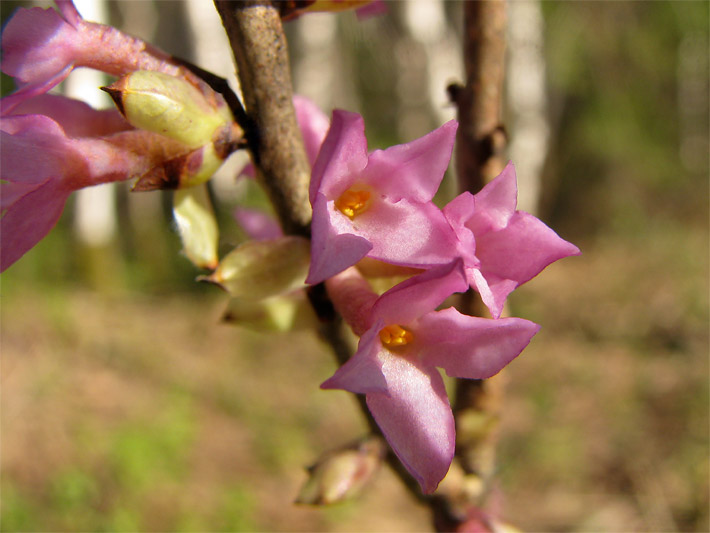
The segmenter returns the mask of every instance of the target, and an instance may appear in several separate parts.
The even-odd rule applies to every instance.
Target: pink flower
[[[307,282],[313,284],[320,282],[353,265],[365,256],[403,266],[424,267],[451,262],[457,239],[442,213],[431,201],[443,177],[451,156],[457,124],[454,120],[421,138],[408,143],[368,153],[362,116],[337,109],[312,171],[309,195],[313,210],[312,233],[312,262]]]
[[[330,126],[330,122],[326,114],[311,100],[301,95],[293,95],[293,102],[296,113],[297,121],[303,137],[306,154],[311,165],[315,163],[317,157],[326,135]]]
[[[432,493],[446,474],[453,458],[455,442],[455,424],[442,378],[436,367],[442,367],[450,377],[484,379],[496,374],[522,351],[539,328],[537,324],[518,318],[488,319],[463,315],[453,308],[434,310],[451,293],[466,290],[467,286],[461,260],[433,268],[396,286],[378,298],[352,268],[328,280],[326,285],[337,309],[361,338],[355,355],[320,386],[326,389],[336,388],[365,394],[368,407],[395,453],[420,484],[425,493]]]
[[[112,27],[85,21],[81,17],[70,0],[56,0],[62,15],[55,10],[37,8],[19,9],[7,24],[2,33],[2,46],[3,52],[2,71],[15,78],[20,87],[16,92],[0,100],[0,110],[4,116],[21,102],[36,95],[43,94],[66,78],[74,67],[90,67],[115,76],[122,76],[136,70],[158,71],[187,79],[199,88],[205,85],[184,67],[175,62],[169,55],[136,38],[127,35]]]
[[[458,237],[458,255],[463,259],[468,283],[477,290],[494,318],[500,317],[507,295],[517,287],[533,278],[552,262],[565,257],[582,253],[577,247],[561,238],[551,229],[533,215],[517,210],[517,189],[514,165],[510,162],[502,173],[475,195],[467,192],[461,194],[444,207],[443,212]]]
[[[31,114],[4,116],[0,122],[0,180],[0,211],[4,214],[0,220],[0,233],[2,237],[0,252],[0,271],[4,271],[45,236],[56,223],[71,192],[87,186],[128,179],[143,175],[186,149],[179,143],[149,132],[132,130],[116,111],[96,111],[84,103],[58,96],[42,95],[23,103],[16,111],[41,111],[51,115]]]

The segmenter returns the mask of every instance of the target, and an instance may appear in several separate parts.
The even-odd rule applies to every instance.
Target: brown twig
[[[461,191],[477,192],[502,170],[501,151],[505,145],[505,131],[501,123],[506,40],[506,9],[504,0],[464,2],[464,35],[463,47],[466,77],[466,84],[454,92],[458,110],[459,128],[457,134],[456,152],[458,177]]]
[[[475,193],[500,172],[504,165],[501,154],[506,142],[505,131],[501,123],[506,37],[506,7],[502,0],[464,2],[464,53],[466,84],[462,87],[451,87],[450,92],[458,107],[459,126],[456,147],[457,168],[460,190]],[[454,405],[454,411],[457,423],[457,457],[468,480],[468,503],[481,507],[490,489],[495,467],[495,450],[498,438],[498,421],[503,392],[501,376],[488,380],[458,380]],[[470,291],[460,301],[459,307],[462,312],[471,315],[485,316],[485,310],[478,296]],[[478,487],[473,492],[469,487]]]
[[[308,199],[309,165],[296,119],[292,98],[292,87],[288,57],[287,45],[278,10],[267,1],[245,0],[238,2],[226,0],[214,0],[228,35],[235,58],[249,124],[245,127],[259,176],[275,210],[285,233],[308,236],[311,211]]]

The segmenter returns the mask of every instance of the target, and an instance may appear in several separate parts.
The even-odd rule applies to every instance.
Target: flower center
[[[414,337],[412,332],[396,324],[385,326],[379,333],[380,340],[385,348],[396,348],[407,345],[413,341]]]
[[[351,219],[368,209],[370,202],[371,195],[370,191],[365,190],[347,189],[335,202],[335,207],[345,215]]]

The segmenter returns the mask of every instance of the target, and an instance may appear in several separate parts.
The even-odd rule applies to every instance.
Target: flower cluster
[[[499,318],[508,294],[557,259],[580,253],[578,248],[562,239],[535,216],[516,210],[517,190],[514,167],[510,163],[501,174],[474,196],[466,191],[440,210],[432,201],[447,168],[452,152],[457,125],[453,120],[418,140],[369,153],[361,116],[337,109],[313,168],[310,191],[313,214],[309,284],[324,281],[335,306],[360,339],[356,354],[321,386],[365,394],[368,407],[397,456],[419,482],[424,493],[432,493],[448,471],[454,453],[455,435],[454,420],[439,367],[450,377],[478,379],[492,377],[520,353],[540,327],[521,318]],[[362,263],[363,258],[423,271],[378,296],[354,266]],[[467,316],[452,308],[436,310],[448,297],[471,287],[479,292],[494,319]]]
[[[300,290],[305,284],[324,284],[335,306],[360,340],[356,353],[321,386],[365,395],[368,407],[390,445],[427,494],[434,491],[449,469],[455,447],[455,424],[440,368],[454,378],[484,379],[495,375],[526,347],[540,326],[520,318],[500,318],[508,295],[556,260],[580,252],[532,215],[516,210],[517,188],[513,164],[475,195],[465,191],[441,209],[432,201],[449,165],[458,125],[454,120],[419,139],[383,150],[369,151],[361,115],[336,109],[330,121],[312,103],[298,96],[294,101],[312,168],[309,196],[313,211],[311,240],[281,234],[279,228],[260,215],[242,209],[236,216],[256,238],[218,259],[216,223],[206,194],[176,195],[176,218],[191,261],[214,272],[202,278],[224,287],[233,297],[263,305],[256,319],[265,325],[265,310],[283,293]],[[242,134],[223,97],[179,61],[111,27],[84,21],[69,0],[56,0],[59,10],[21,9],[6,26],[1,40],[4,50],[3,71],[16,79],[20,89],[0,101],[2,242],[0,267],[3,271],[46,235],[56,222],[71,191],[100,183],[139,178],[133,189],[182,188],[203,184],[241,142]],[[120,78],[106,89],[119,110],[97,111],[80,102],[46,93],[77,67],[92,67]],[[448,297],[472,289],[478,291],[493,318],[467,316],[452,307],[439,309]],[[375,292],[363,274],[379,269],[410,276],[381,294]],[[369,2],[296,2],[294,16],[311,9],[335,9]]]

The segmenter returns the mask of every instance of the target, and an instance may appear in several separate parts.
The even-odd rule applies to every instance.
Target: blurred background
[[[508,383],[498,461],[502,517],[526,531],[709,531],[708,250],[709,2],[510,2],[505,121],[510,136],[509,155],[518,169],[521,209],[533,212],[584,253],[553,265],[510,297],[510,314],[540,323],[544,329],[499,378]],[[215,287],[194,282],[199,272],[183,257],[171,217],[169,193],[129,193],[125,185],[74,195],[57,227],[41,243],[2,275],[1,531],[428,531],[428,513],[413,502],[387,469],[360,500],[322,510],[293,504],[306,470],[323,452],[363,435],[364,425],[349,394],[317,388],[336,368],[327,348],[310,333],[262,334],[219,323],[228,298]],[[412,140],[455,116],[445,86],[462,78],[460,1],[387,2],[387,14],[360,21],[353,12],[308,15],[286,24],[296,90],[317,102],[327,114],[335,106],[363,113],[371,149]],[[86,19],[105,21],[228,78],[232,77],[231,54],[210,1],[128,1],[78,3]],[[213,183],[225,253],[243,238],[230,215],[235,205],[265,205],[254,185],[234,179],[235,161]],[[102,106],[96,88],[107,80],[78,78],[61,89]],[[0,2],[3,23],[17,6],[29,3]],[[440,193],[442,203],[455,193],[451,176]],[[12,80],[2,77],[3,95],[13,90]]]

